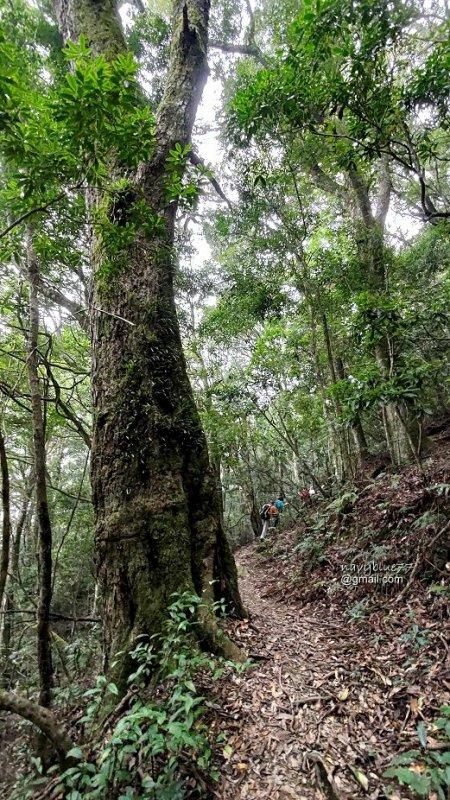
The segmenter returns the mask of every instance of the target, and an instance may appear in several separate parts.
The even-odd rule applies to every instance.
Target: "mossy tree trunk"
[[[196,110],[207,75],[206,55],[209,0],[174,0],[173,37],[164,93],[157,115],[156,145],[151,161],[137,170],[124,203],[143,197],[151,213],[161,220],[153,233],[141,231],[128,249],[125,268],[105,275],[99,243],[94,268],[92,311],[94,427],[92,449],[93,497],[97,516],[96,547],[99,580],[103,599],[107,660],[119,651],[127,650],[139,634],[161,631],[172,593],[190,590],[211,600],[224,596],[235,614],[243,615],[234,561],[221,524],[220,501],[215,477],[210,465],[206,442],[187,375],[174,299],[174,270],[173,247],[177,203],[166,201],[166,158],[177,143],[186,146],[190,140]],[[82,32],[95,53],[115,56],[126,48],[113,4],[107,0],[100,5],[94,0],[64,0],[56,5],[62,34],[76,39]],[[206,612],[200,634],[206,646],[236,655],[238,650],[220,635],[211,612]],[[126,667],[123,661],[114,674],[119,681],[125,677]]]

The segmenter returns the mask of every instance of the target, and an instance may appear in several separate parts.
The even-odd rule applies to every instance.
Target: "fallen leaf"
[[[418,722],[417,730],[418,736],[421,746],[425,748],[427,744],[427,729],[423,721],[422,720]]]
[[[367,791],[369,786],[369,782],[367,776],[360,770],[356,768],[352,767],[350,767],[351,770],[357,780],[364,789],[366,791]]]
[[[426,765],[422,763],[417,763],[409,766],[409,769],[417,774],[422,774],[426,769]]]
[[[410,707],[413,714],[415,716],[418,714],[419,710],[418,701],[416,698],[412,698],[410,702]]]
[[[229,759],[231,756],[233,752],[233,748],[229,745],[226,745],[223,749],[223,756],[225,759]]]

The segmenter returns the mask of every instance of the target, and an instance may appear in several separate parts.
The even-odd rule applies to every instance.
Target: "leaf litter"
[[[385,798],[388,780],[382,776],[394,755],[418,747],[418,736],[425,736],[422,726],[438,716],[441,704],[450,702],[449,615],[442,611],[442,603],[434,604],[432,613],[420,591],[396,604],[396,594],[384,595],[365,619],[350,620],[342,601],[317,598],[302,605],[300,589],[292,590],[292,563],[279,555],[293,550],[295,536],[289,531],[279,536],[275,547],[262,554],[252,543],[236,553],[242,595],[249,612],[249,620],[233,623],[231,634],[254,659],[254,666],[241,676],[230,676],[221,688],[222,727],[227,733],[230,749],[221,769],[222,781],[213,794],[219,800],[344,800],[348,798]],[[389,795],[394,800],[412,797],[404,788]],[[306,580],[302,591],[311,598],[311,587]]]

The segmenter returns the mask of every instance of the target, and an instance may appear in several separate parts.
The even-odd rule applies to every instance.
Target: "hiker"
[[[283,495],[280,495],[277,500],[272,500],[264,505],[261,511],[261,518],[263,521],[263,527],[260,539],[261,541],[265,539],[267,535],[269,527],[269,523],[272,522],[273,528],[278,526],[280,512],[284,509],[286,502]]]
[[[306,505],[309,505],[310,501],[310,496],[308,488],[305,487],[300,490],[299,495],[300,500]]]
[[[311,505],[311,496],[309,492],[309,490],[305,485],[302,490],[301,488],[299,492],[299,494],[298,492],[301,501],[305,507],[307,507]]]
[[[269,521],[274,521],[277,516],[278,518],[279,512],[274,500],[272,500],[268,503],[264,504],[260,514],[261,519],[263,522],[263,526],[260,538],[260,541],[262,541],[266,538],[269,526]]]
[[[277,500],[275,500],[274,504],[277,509],[277,514],[275,518],[274,519],[274,527],[277,527],[279,522],[279,517],[280,513],[284,508],[286,504],[285,500],[284,495],[280,494]]]

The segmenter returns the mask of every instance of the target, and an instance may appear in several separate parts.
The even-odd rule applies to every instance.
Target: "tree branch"
[[[227,197],[221,188],[218,182],[213,175],[209,174],[208,177],[209,180],[216,192],[220,197],[228,206],[233,211],[233,206],[231,202]],[[199,166],[206,167],[204,160],[197,154],[191,150],[190,155],[190,162],[195,166]]]
[[[59,722],[56,717],[49,709],[45,708],[23,696],[0,689],[0,709],[14,713],[31,722],[42,731],[54,746],[60,761],[67,762],[67,754],[73,745],[72,741],[66,730]]]
[[[47,374],[53,386],[55,393],[55,407],[57,412],[67,420],[72,423],[89,449],[91,448],[91,439],[89,434],[82,423],[61,397],[61,388],[55,377],[51,368],[49,360],[40,352],[40,357],[46,369]]]
[[[50,612],[50,616],[52,620],[68,621],[78,623],[80,622],[102,624],[102,618],[86,617],[76,617],[64,615],[56,612]],[[36,615],[36,609],[9,609],[1,612],[0,614],[6,615],[15,614],[23,614]]]
[[[49,284],[39,276],[38,288],[40,293],[47,299],[61,306],[70,312],[73,317],[77,320],[84,331],[90,336],[90,326],[88,314],[86,313],[86,309],[76,302],[68,298],[56,287]]]
[[[236,44],[224,42],[217,40],[211,40],[209,43],[209,47],[215,49],[228,53],[253,57],[260,63],[265,66],[267,62],[258,46],[254,44]]]
[[[308,166],[310,175],[315,185],[327,193],[337,197],[341,199],[345,199],[345,189],[336,181],[324,172],[317,162],[316,162]]]
[[[21,408],[31,414],[31,408],[17,398],[15,393],[14,388],[10,388],[6,383],[0,381],[0,392],[4,394],[4,395],[12,400]]]
[[[67,492],[56,486],[49,484],[49,488],[66,497],[72,499],[91,504],[93,503],[92,499],[88,497],[74,495]]]
[[[0,232],[0,239],[6,236],[16,227],[33,215],[37,213],[42,212],[46,210],[52,205],[60,200],[65,196],[65,192],[63,191],[46,203],[29,210],[8,225],[7,228]]]

